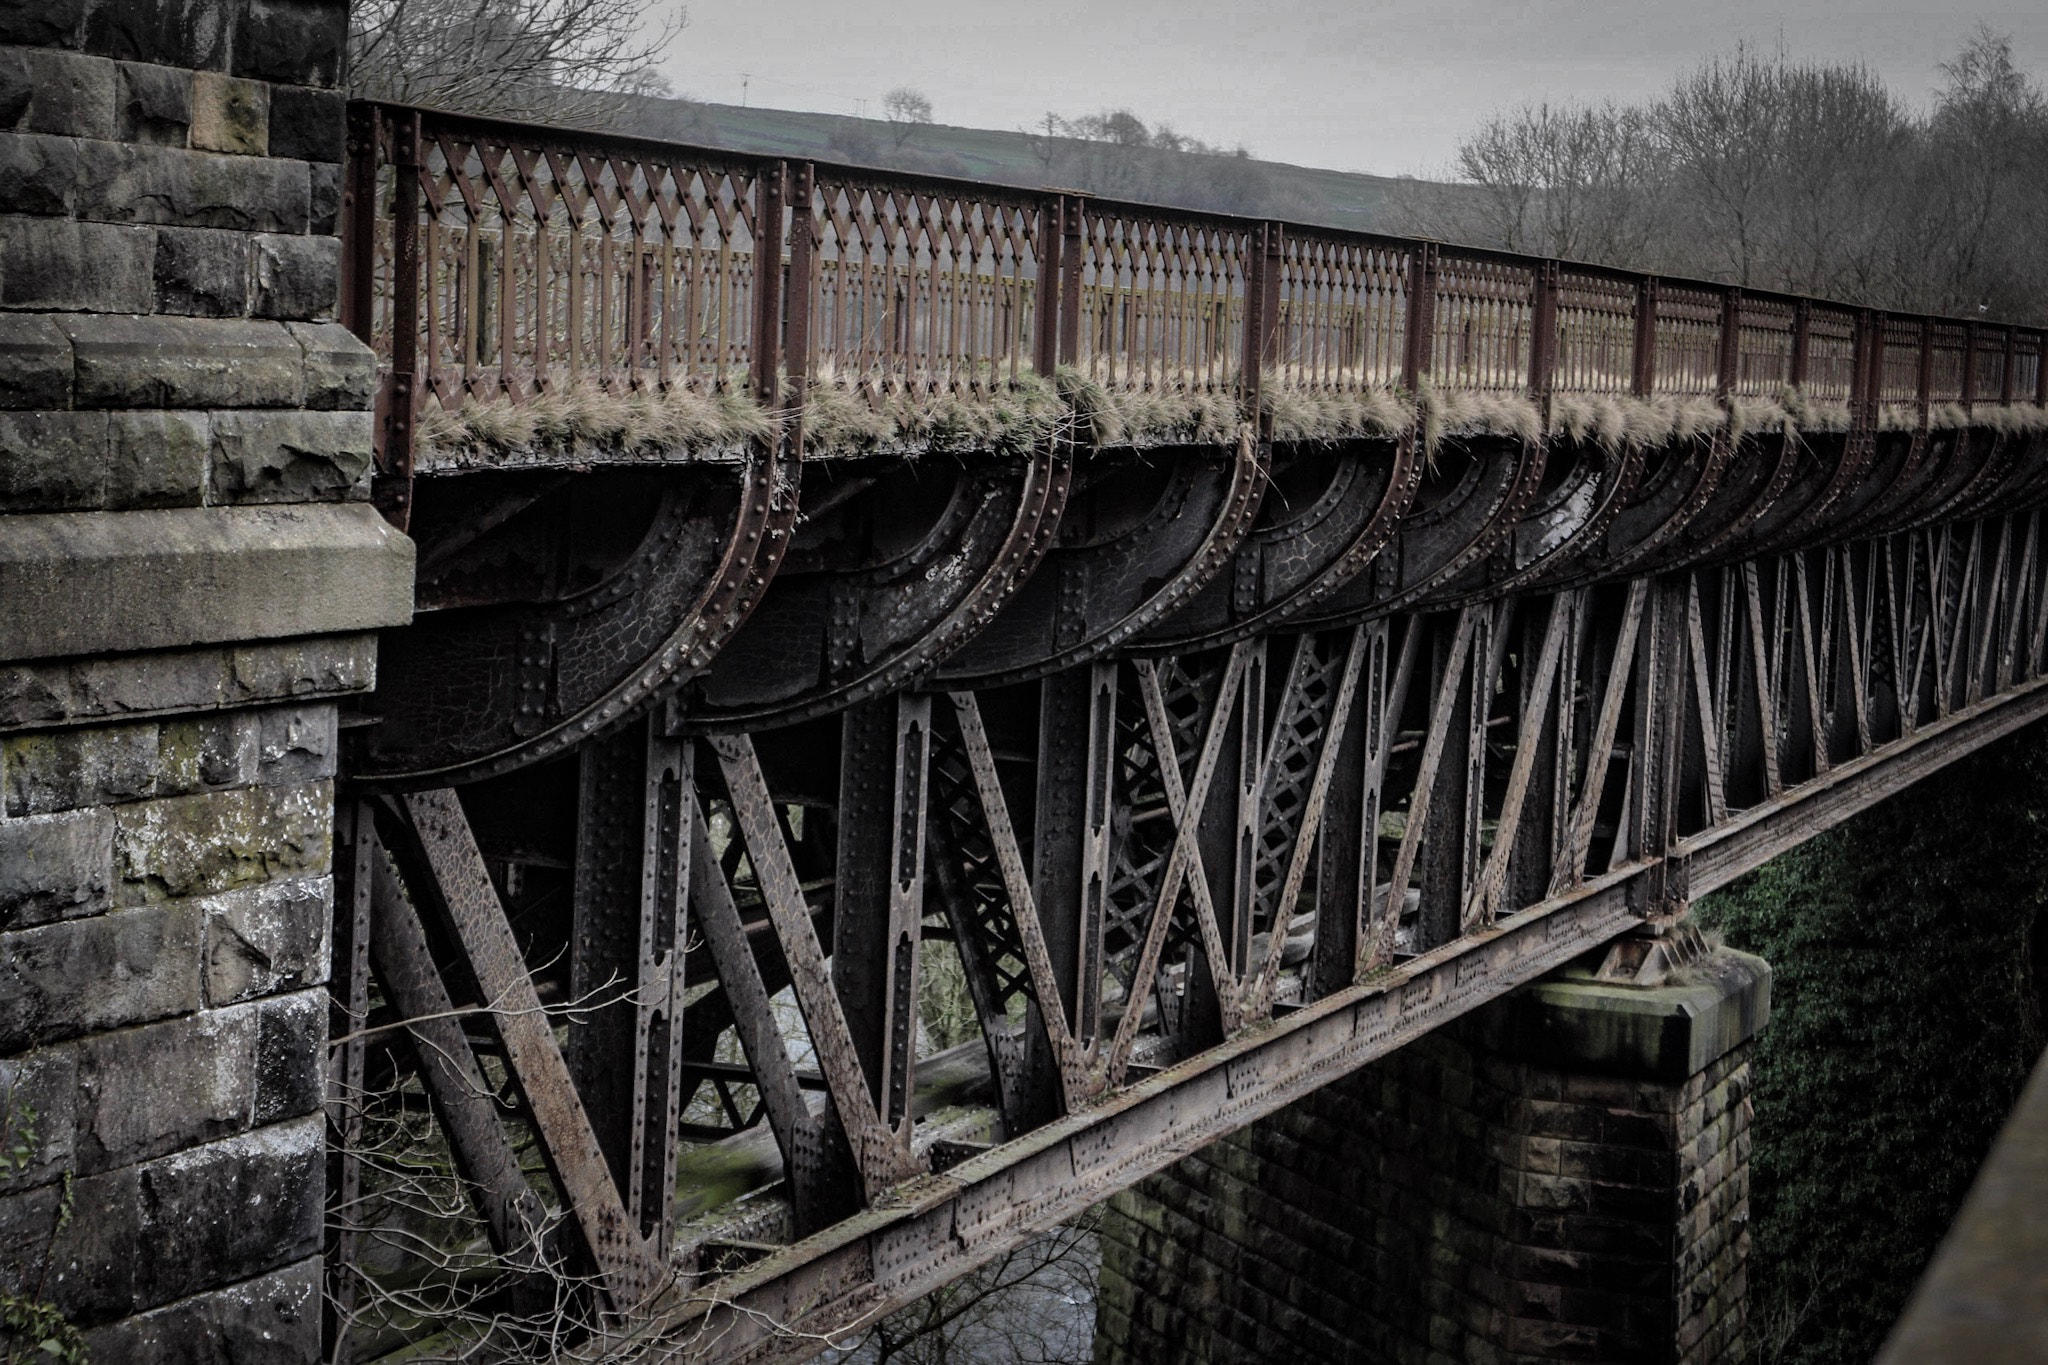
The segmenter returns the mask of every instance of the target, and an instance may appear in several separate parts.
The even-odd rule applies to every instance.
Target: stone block
[[[342,168],[339,164],[315,162],[308,164],[310,233],[322,236],[338,236],[342,195]]]
[[[188,904],[117,911],[0,934],[0,1051],[13,1052],[90,1033],[190,1012],[200,1005],[202,917],[199,907]]]
[[[76,1124],[77,1060],[75,1048],[61,1046],[36,1050],[19,1057],[0,1059],[0,1150],[8,1154],[7,1168],[0,1176],[0,1192],[25,1189],[55,1180],[73,1165]]]
[[[306,232],[309,222],[309,184],[305,162],[114,142],[84,142],[80,149],[80,174],[75,206],[80,217],[111,223],[126,222],[225,228],[241,231]]]
[[[116,130],[116,76],[114,63],[103,58],[48,48],[0,48],[0,119],[14,105],[14,116],[4,126],[30,132],[99,139],[113,138]],[[8,94],[26,84],[26,98]]]
[[[145,313],[153,306],[154,233],[150,228],[0,214],[0,308],[70,310],[106,313]]]
[[[214,1006],[317,985],[327,980],[332,884],[327,877],[291,878],[206,899],[205,973],[207,1001]]]
[[[0,137],[0,212],[64,217],[70,213],[78,171],[78,142],[68,137],[26,133]]]
[[[327,236],[293,235],[259,235],[253,240],[255,289],[253,312],[262,317],[290,320],[327,321],[334,317],[338,301],[341,249],[339,238]]]
[[[82,1178],[75,1184],[75,1207],[94,1210],[92,1218],[73,1218],[54,1241],[43,1282],[47,1295],[77,1323],[104,1323],[301,1262],[318,1249],[321,1214],[322,1122],[317,1116],[250,1132],[151,1161]],[[0,1201],[0,1234],[25,1243],[54,1226],[54,1193],[33,1192]]]
[[[348,694],[369,690],[375,679],[375,637],[351,634],[300,640],[263,642],[238,647],[214,646],[105,659],[0,663],[0,732],[40,728],[92,720],[121,720],[170,712],[210,711],[229,706]]]
[[[230,26],[239,5],[233,0],[121,0],[95,5],[85,26],[84,41],[88,51],[124,60],[159,63],[169,67],[204,70],[222,70],[227,63]]]
[[[80,1175],[90,1175],[183,1150],[249,1129],[257,1087],[254,1068],[259,1018],[254,1006],[223,1010],[204,1011],[139,1027],[122,1029],[85,1038],[76,1045],[78,1089],[75,1155]]]
[[[332,87],[340,84],[347,27],[347,0],[245,0],[236,25],[233,67],[235,74],[286,84]]]
[[[131,905],[173,898],[209,895],[286,876],[321,873],[328,865],[332,808],[330,786],[323,782],[280,788],[245,788],[131,804],[116,811],[115,852],[116,900]]]
[[[117,66],[117,137],[122,141],[181,148],[187,145],[192,117],[192,76],[184,69],[147,63],[122,63]]]
[[[192,148],[238,155],[267,155],[270,114],[270,88],[265,82],[242,79],[212,72],[195,72],[192,78],[190,139]]]
[[[364,503],[308,506],[180,509],[111,513],[31,514],[10,518],[9,535],[0,539],[0,598],[11,605],[0,619],[0,658],[18,661],[363,631],[411,620],[414,546]]]
[[[213,415],[210,478],[212,500],[220,504],[333,500],[346,496],[369,471],[373,451],[370,413],[291,411],[287,412],[220,412]]]
[[[75,47],[82,32],[86,6],[85,0],[49,0],[49,3],[0,6],[0,42],[36,47]]]
[[[233,318],[247,313],[249,302],[249,240],[246,234],[222,229],[162,227],[156,231],[156,251],[153,266],[156,294],[156,311],[165,314]]]
[[[106,413],[59,411],[0,412],[0,511],[24,512],[98,508],[104,505],[107,472],[108,422]]]
[[[368,410],[372,404],[377,365],[375,354],[350,331],[338,323],[291,322],[287,326],[304,351],[304,407],[320,410]],[[0,364],[4,364],[4,351],[0,351]]]
[[[255,1279],[190,1297],[85,1333],[92,1358],[99,1361],[151,1362],[155,1365],[301,1365],[320,1356],[321,1261],[310,1258]]]
[[[344,159],[346,142],[346,99],[343,92],[281,83],[270,90],[269,154],[322,163],[339,163]]]
[[[17,929],[95,913],[107,907],[111,890],[113,816],[103,808],[0,821],[0,930]]]
[[[0,313],[0,408],[33,409],[61,409],[71,407],[72,359],[68,340],[51,319],[35,315]],[[328,380],[330,392],[335,385]]]
[[[75,363],[74,400],[79,407],[170,408],[242,407],[269,408],[297,406],[302,393],[303,352],[295,338],[278,323],[247,320],[162,317],[76,317],[60,321],[73,347]]]
[[[65,730],[14,736],[0,742],[0,793],[4,793],[6,815],[14,817],[71,810],[98,804],[131,801],[158,794],[159,729],[151,723],[89,729]]]
[[[326,990],[315,989],[259,1002],[254,1008],[258,1019],[254,1065],[254,1122],[263,1125],[321,1112],[325,1097],[325,1055],[329,1002]]]
[[[105,506],[116,509],[197,506],[204,500],[207,479],[206,463],[210,442],[209,421],[204,413],[175,410],[140,410],[107,413],[109,423]]]

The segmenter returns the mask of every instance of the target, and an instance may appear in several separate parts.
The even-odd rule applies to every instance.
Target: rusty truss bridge
[[[511,1281],[555,1266],[593,1295],[603,1326],[579,1349],[718,1361],[798,1358],[1328,1081],[1629,930],[1673,922],[1688,902],[1962,754],[2048,713],[2048,379],[2043,334],[1430,243],[358,105],[345,184],[345,319],[384,358],[374,499],[418,544],[417,619],[383,637],[378,691],[351,717],[339,810],[329,1273],[342,1316],[391,1244],[354,1219],[380,1072],[408,1067]],[[970,1000],[978,1037],[944,1048],[919,1011],[942,968]]]

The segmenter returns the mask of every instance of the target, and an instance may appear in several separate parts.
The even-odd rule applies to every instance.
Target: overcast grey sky
[[[664,68],[679,92],[709,101],[740,103],[743,73],[751,73],[750,103],[837,113],[879,113],[882,94],[901,84],[928,94],[940,122],[1013,129],[1036,123],[1050,109],[1070,116],[1120,106],[1211,142],[1248,145],[1258,156],[1347,170],[1427,174],[1447,166],[1460,134],[1495,109],[1537,99],[1632,99],[1654,94],[1679,70],[1742,39],[1804,57],[1866,60],[1902,95],[1921,101],[1939,80],[1936,69],[1980,19],[2014,38],[2017,56],[2038,78],[2048,67],[2048,0],[1519,0],[1019,0],[688,0],[689,21]]]

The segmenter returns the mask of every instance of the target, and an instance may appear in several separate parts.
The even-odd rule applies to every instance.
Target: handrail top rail
[[[1254,237],[1260,229],[1277,225],[1284,234],[1373,248],[1409,251],[1428,246],[1455,260],[1506,265],[1540,271],[1547,265],[1574,276],[1589,276],[1640,287],[1647,284],[1708,292],[1720,297],[1822,309],[1835,314],[1866,316],[1872,321],[2034,334],[2048,356],[2048,321],[2013,323],[1872,307],[1817,296],[1644,271],[1569,258],[1531,255],[1419,236],[1407,237],[1318,224],[1106,197],[1066,187],[1024,187],[1004,183],[804,157],[745,152],[647,136],[466,114],[431,107],[373,100],[349,100],[349,113],[412,114],[457,131],[516,139],[585,143],[589,152],[615,157],[629,147],[671,158],[679,154],[717,165],[762,170],[777,165],[808,164],[816,177],[884,181],[914,190],[1027,201],[1035,205],[1055,196],[1079,200],[1096,209],[1138,217],[1166,218],[1197,227],[1236,229]]]

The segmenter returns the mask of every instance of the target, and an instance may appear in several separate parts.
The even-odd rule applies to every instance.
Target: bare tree
[[[889,123],[896,147],[900,149],[923,127],[933,123],[933,108],[931,100],[918,90],[908,87],[898,87],[885,94],[882,104],[885,120]]]
[[[687,19],[687,13],[660,0],[355,0],[350,12],[349,59],[351,93],[359,97],[426,105],[477,115],[586,122],[603,113],[615,96],[666,93],[668,87],[654,66]]]

